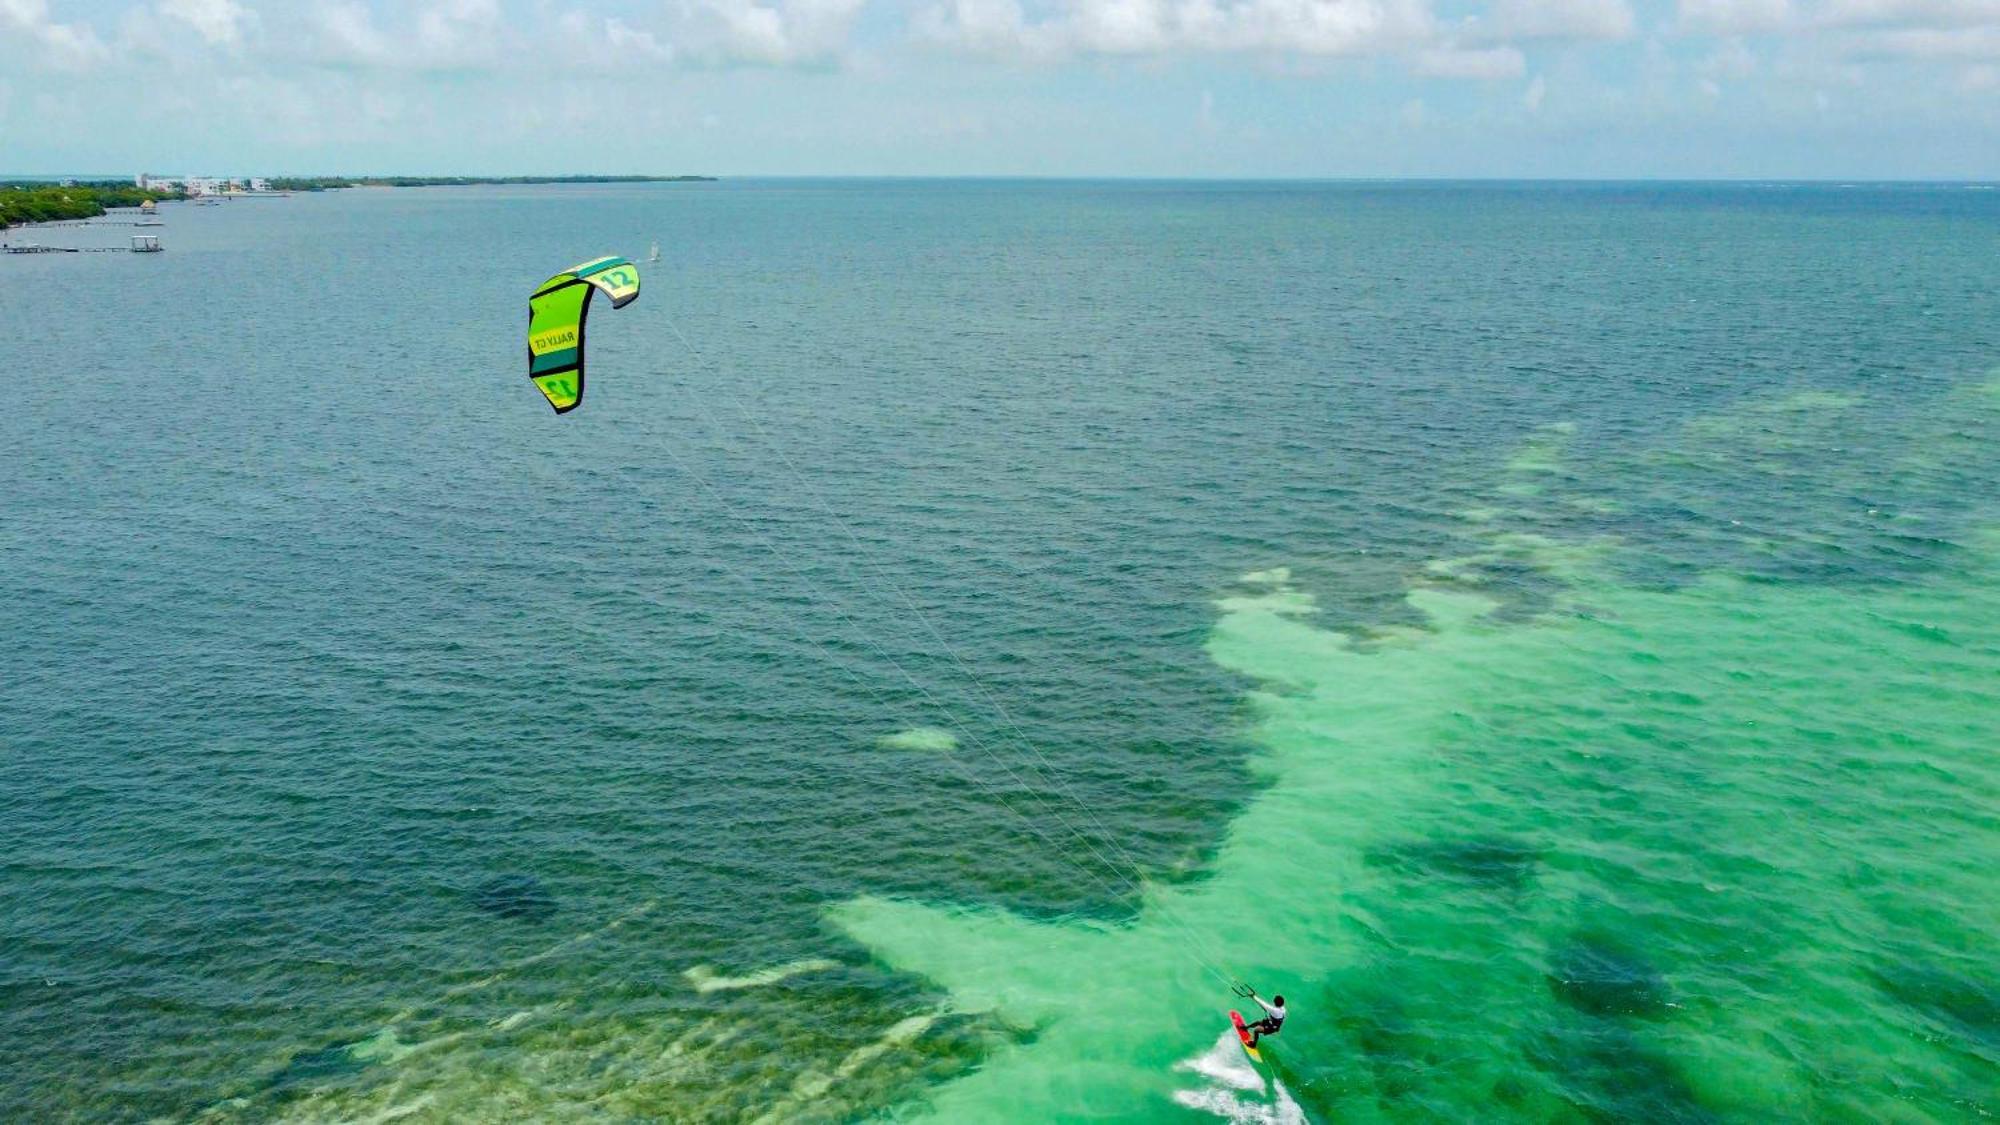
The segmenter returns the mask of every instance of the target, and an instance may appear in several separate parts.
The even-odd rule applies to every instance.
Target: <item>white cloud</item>
[[[922,37],[965,49],[997,55],[1047,56],[1072,53],[1153,54],[1172,52],[1271,52],[1332,56],[1386,53],[1422,47],[1434,37],[1434,23],[1424,0],[1070,0],[1040,18],[1030,17],[1015,0],[951,0],[920,12],[916,28]]]
[[[604,39],[614,53],[625,52],[648,57],[663,59],[670,55],[670,51],[661,45],[655,35],[651,32],[634,28],[614,17],[604,19],[603,28]]]
[[[1162,0],[1096,0],[1073,8],[1073,25],[1079,42],[1087,49],[1110,53],[1147,53],[1161,50],[1169,45],[1184,17]],[[1212,6],[1190,5],[1185,8],[1187,28],[1196,36],[1221,30],[1226,18]]]
[[[34,52],[39,60],[57,69],[81,69],[107,58],[109,52],[102,41],[88,25],[54,22],[46,0],[0,0],[0,30],[18,35],[38,50]]]
[[[1680,29],[1688,33],[1719,35],[1749,35],[1769,33],[1789,26],[1795,20],[1791,0],[1678,0],[1678,22]]]
[[[191,27],[210,44],[220,46],[234,45],[240,41],[243,24],[253,17],[251,12],[233,0],[162,0],[158,9],[163,16],[180,21]]]
[[[1931,27],[1966,27],[2000,24],[2000,0],[1824,0],[1815,14],[1815,22],[1831,26],[1884,25],[1917,25]]]
[[[556,34],[537,37],[541,48],[571,65],[596,67],[626,64],[657,64],[671,61],[676,53],[671,45],[662,42],[656,32],[634,26],[616,17],[597,18],[572,9],[557,19]]]
[[[374,8],[354,0],[333,0],[313,8],[307,22],[308,58],[331,66],[443,72],[493,69],[510,55],[510,46],[527,47],[527,43],[511,44],[507,21],[496,0],[435,0],[414,10],[392,7],[389,21],[378,24]]]
[[[2000,25],[1967,29],[1909,28],[1871,32],[1847,40],[1847,56],[1854,58],[1937,60],[2000,60]]]
[[[436,59],[470,59],[485,56],[495,47],[501,25],[501,15],[497,0],[443,0],[423,10],[416,20],[417,47],[425,57]]]
[[[0,0],[0,20],[4,20],[7,27],[13,30],[33,29],[50,21],[46,0]]]
[[[854,21],[859,14],[865,0],[777,0],[773,4],[754,0],[694,0],[689,9],[695,29],[693,39],[708,56],[718,61],[773,65],[815,64],[834,60],[846,48]]]
[[[1521,50],[1510,46],[1486,48],[1435,47],[1419,51],[1414,60],[1413,67],[1417,74],[1432,77],[1487,80],[1517,78],[1525,74],[1526,62]]]
[[[1626,0],[1495,0],[1486,23],[1488,33],[1497,38],[1509,40],[1541,39],[1583,41],[1609,41],[1627,39],[1634,33],[1635,17]]]
[[[312,21],[318,34],[319,53],[329,61],[375,65],[388,62],[393,54],[390,43],[375,27],[372,14],[365,5],[353,2],[323,4],[312,12]]]
[[[160,64],[221,79],[214,60],[198,50],[203,45],[229,50],[243,74],[296,70],[505,73],[523,58],[540,57],[572,64],[742,64],[818,67],[841,57],[848,49],[853,25],[869,0],[667,0],[650,9],[610,16],[558,6],[554,0],[424,0],[394,4],[375,0],[308,0],[287,4],[258,4],[253,0],[139,0],[120,12],[92,9],[101,25],[118,29],[102,37],[87,20],[64,24],[52,18],[50,0],[0,0],[0,46],[35,65],[74,68],[118,58],[133,65]]]
[[[945,4],[928,6],[917,11],[912,21],[912,32],[920,39],[977,53],[995,55],[1045,53],[1056,46],[1051,37],[1037,35],[1028,29],[1024,12],[1016,0],[948,0]]]
[[[1828,0],[1815,15],[1815,23],[1826,32],[1836,51],[1844,58],[1864,62],[2000,61],[2000,0]]]
[[[1868,29],[1946,31],[1954,29],[1978,30],[2000,26],[2000,0],[1787,0],[1678,0],[1677,29],[1686,34],[1732,36],[1785,34],[1808,35],[1845,29]]]
[[[1444,77],[1515,77],[1523,72],[1508,53],[1538,42],[1577,43],[1627,41],[1639,32],[1632,0],[1484,0],[1459,19],[1439,19],[1428,0],[930,0],[911,20],[917,37],[974,52],[1002,56],[1049,58],[1077,54],[1134,55],[1204,52],[1259,52],[1335,56],[1404,53],[1420,75]],[[1904,30],[2000,27],[2000,0],[1679,0],[1672,28],[1683,34],[1728,37],[1817,34],[1838,27]],[[764,12],[751,0],[695,0],[703,4]]]
[[[1676,29],[1683,34],[1730,37],[1700,68],[1708,79],[1747,77],[1756,61],[1739,40],[1743,36],[1778,37],[1817,44],[1834,59],[1853,64],[1920,64],[1957,61],[1975,64],[2000,60],[2000,0],[1679,0]],[[1863,71],[1850,66],[1850,81],[1861,82]]]

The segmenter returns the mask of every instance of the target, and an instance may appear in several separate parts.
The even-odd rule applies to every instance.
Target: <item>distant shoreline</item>
[[[44,226],[83,224],[105,216],[113,209],[137,208],[142,203],[288,196],[293,193],[366,188],[383,188],[503,185],[554,185],[713,182],[718,177],[702,175],[651,176],[645,175],[573,175],[561,176],[469,177],[368,176],[282,177],[269,179],[259,191],[234,190],[191,196],[177,186],[138,186],[119,180],[46,182],[33,180],[0,181],[0,232],[16,232]]]
[[[444,176],[434,177],[402,176],[375,176],[273,177],[268,182],[271,191],[317,191],[364,187],[424,187],[447,186],[599,184],[701,182],[714,182],[718,177],[702,175],[651,176],[647,175],[569,175],[565,176],[523,176],[501,177]]]

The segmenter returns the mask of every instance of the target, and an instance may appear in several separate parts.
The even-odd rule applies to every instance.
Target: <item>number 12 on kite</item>
[[[592,298],[600,290],[611,300],[613,309],[622,308],[640,296],[640,276],[635,264],[619,256],[606,256],[574,266],[548,279],[531,295],[528,333],[529,377],[559,415],[579,406],[584,392],[585,362],[585,327]]]

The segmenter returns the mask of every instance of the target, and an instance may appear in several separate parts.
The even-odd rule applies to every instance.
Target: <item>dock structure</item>
[[[67,254],[90,253],[153,253],[164,252],[165,247],[159,244],[159,236],[152,235],[133,236],[133,244],[128,247],[121,246],[101,247],[72,247],[50,246],[28,243],[18,245],[0,244],[0,251],[9,254]]]
[[[17,243],[0,242],[0,253],[13,254],[90,253],[156,253],[165,251],[159,234],[132,234],[128,246],[52,246],[29,241]],[[149,217],[138,221],[61,221],[27,224],[31,228],[128,226],[139,227],[165,227],[165,222]],[[28,232],[25,226],[21,233]]]

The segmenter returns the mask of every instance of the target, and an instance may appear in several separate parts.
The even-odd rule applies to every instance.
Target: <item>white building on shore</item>
[[[141,172],[134,179],[135,186],[145,190],[173,191],[181,190],[190,196],[200,196],[247,192],[270,192],[268,179],[262,177],[230,178],[187,176],[177,178],[156,176]]]

